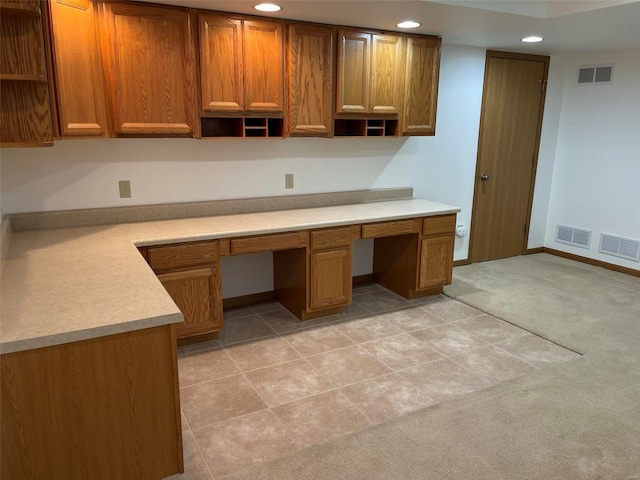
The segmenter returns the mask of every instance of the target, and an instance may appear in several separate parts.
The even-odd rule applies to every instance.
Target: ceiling
[[[415,19],[423,24],[411,32],[441,36],[444,43],[540,54],[587,52],[640,48],[640,1],[562,0],[412,0],[387,0],[383,1],[369,0],[276,0],[284,9],[272,15],[280,18],[399,31],[395,23],[407,19]],[[260,1],[229,0],[141,0],[152,2],[239,13],[258,14],[252,7]],[[537,44],[524,44],[519,39],[530,35],[540,35],[546,40]]]

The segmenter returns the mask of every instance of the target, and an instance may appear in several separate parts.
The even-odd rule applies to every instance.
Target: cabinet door
[[[338,36],[339,40],[337,86],[337,94],[336,113],[369,113],[369,91],[371,34],[348,30],[339,30]]]
[[[440,48],[441,40],[436,38],[414,37],[408,37],[407,42],[406,73],[405,82],[405,104],[401,127],[403,135],[435,135],[435,130],[440,54]]]
[[[379,34],[373,34],[372,39],[370,93],[370,113],[383,114],[397,114],[401,111],[402,99],[402,93],[404,57],[404,42],[403,37],[395,35]]]
[[[245,110],[259,112],[284,112],[283,102],[284,98],[284,23],[279,21],[244,20],[244,63],[245,77],[244,88]]]
[[[53,48],[55,60],[56,85],[61,136],[103,136],[107,134],[106,123],[105,96],[97,48],[93,2],[89,0],[51,0],[50,5],[52,24]]]
[[[288,134],[292,136],[331,136],[333,128],[332,115],[333,49],[334,30],[330,27],[289,24],[288,52],[289,70]]]
[[[222,306],[220,280],[217,267],[213,266],[205,268],[157,275],[159,279],[184,316],[184,322],[176,325],[177,338],[218,331],[222,329]]]
[[[314,253],[310,253],[310,310],[317,310],[351,303],[352,271],[351,249],[341,249]]]
[[[442,235],[438,236],[426,237],[421,240],[421,244],[418,289],[426,289],[450,284],[452,279],[454,235]]]
[[[220,15],[200,15],[199,20],[201,96],[201,110],[206,111],[240,112],[244,110],[243,89],[242,20]]]
[[[188,136],[194,132],[194,54],[191,46],[189,20],[185,10],[129,4],[104,3],[102,7],[104,11],[104,26],[102,44],[106,59],[105,70],[114,130],[117,134],[134,135],[177,135]]]

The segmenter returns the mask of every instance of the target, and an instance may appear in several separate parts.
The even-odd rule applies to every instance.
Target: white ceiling
[[[423,24],[412,32],[441,36],[445,43],[540,54],[553,54],[571,52],[588,52],[640,48],[640,1],[626,0],[450,0],[387,0],[383,1],[359,0],[276,0],[284,9],[272,15],[280,18],[399,31],[395,23],[407,19],[415,19]],[[258,14],[252,7],[259,1],[231,0],[142,0],[152,2],[239,13]],[[523,44],[519,39],[531,35],[539,35],[546,39],[538,44]]]

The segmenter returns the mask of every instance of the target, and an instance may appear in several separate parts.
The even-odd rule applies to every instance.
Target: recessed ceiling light
[[[397,27],[402,28],[410,29],[420,27],[421,23],[415,21],[409,20],[408,21],[404,21],[397,24]]]
[[[260,3],[262,4],[255,5],[254,8],[255,9],[259,11],[266,12],[275,12],[280,11],[282,7],[278,5],[271,3]]]
[[[534,43],[543,41],[543,38],[538,36],[527,36],[529,37],[522,38],[521,41],[527,43]]]

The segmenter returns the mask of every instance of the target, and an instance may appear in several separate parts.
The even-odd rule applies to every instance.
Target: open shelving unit
[[[398,135],[398,119],[366,119],[336,118],[334,125],[334,137],[352,137],[356,136],[363,137],[394,137]]]
[[[284,134],[284,122],[283,118],[247,117],[201,117],[201,138],[283,138]]]

